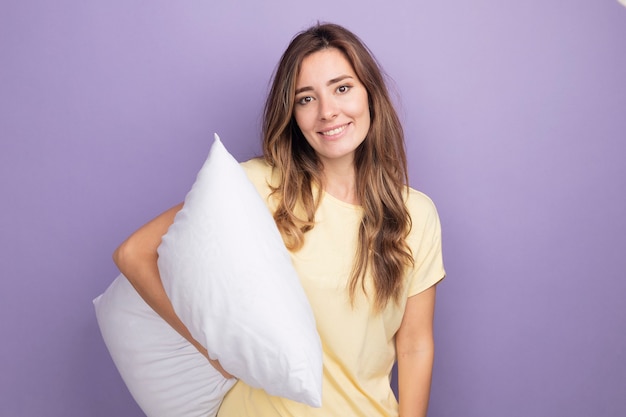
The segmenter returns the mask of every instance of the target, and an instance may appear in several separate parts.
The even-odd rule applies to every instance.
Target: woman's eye
[[[306,97],[302,97],[298,99],[297,98],[297,103],[301,105],[304,105],[312,101],[313,99],[313,98],[309,96],[304,96]]]
[[[345,93],[350,90],[350,86],[346,85],[342,85],[337,88],[337,92],[340,93]]]

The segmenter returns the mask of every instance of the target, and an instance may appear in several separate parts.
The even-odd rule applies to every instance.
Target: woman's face
[[[316,152],[323,164],[346,163],[352,164],[356,148],[364,141],[370,126],[370,117],[367,91],[356,75],[351,65],[342,52],[335,48],[329,48],[311,54],[302,61],[300,72],[297,77],[294,113],[295,120],[307,141]]]

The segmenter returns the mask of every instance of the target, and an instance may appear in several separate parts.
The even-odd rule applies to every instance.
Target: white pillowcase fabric
[[[206,358],[147,305],[124,276],[120,274],[104,293],[94,300],[97,319],[104,341],[121,376],[136,402],[148,417],[212,417],[216,415],[224,395],[236,383],[235,379],[226,379],[210,365]]]
[[[311,308],[269,209],[239,164],[227,151],[217,135],[208,156],[173,223],[165,235],[159,248],[158,266],[164,286],[178,315],[189,329],[194,338],[207,348],[210,358],[219,360],[225,370],[253,387],[262,388],[268,393],[317,407],[321,405],[322,358],[320,342]]]
[[[164,286],[178,315],[193,335],[208,350],[210,358],[219,360],[224,369],[253,387],[261,388],[269,393],[316,407],[321,406],[322,364],[321,346],[312,310],[269,210],[239,164],[227,151],[215,134],[215,142],[180,210],[159,246],[158,266]],[[133,397],[148,417],[214,417],[225,394],[236,383],[236,379],[226,379],[187,341],[149,307],[124,276],[120,275],[105,292],[94,300],[97,319],[103,338],[116,366]]]

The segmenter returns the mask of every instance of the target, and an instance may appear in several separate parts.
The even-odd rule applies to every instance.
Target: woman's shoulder
[[[239,163],[249,176],[252,175],[263,175],[269,173],[271,174],[272,169],[268,163],[261,157],[256,157],[243,162]]]
[[[257,157],[241,163],[240,164],[249,179],[257,189],[260,194],[265,197],[269,194],[270,190],[269,185],[272,184],[272,168],[262,157]]]
[[[407,242],[411,248],[415,263],[409,276],[408,296],[414,295],[426,289],[435,284],[445,276],[442,257],[442,240],[440,220],[435,205],[429,196],[414,189],[409,189],[406,203],[411,217],[411,229],[407,238]]]
[[[410,187],[406,187],[408,188],[406,204],[412,215],[415,211],[416,214],[422,213],[427,214],[427,213],[436,212],[436,208],[434,203],[432,199],[427,195],[425,193]]]
[[[259,178],[267,179],[267,180],[271,179],[273,170],[271,166],[267,163],[263,157],[256,157],[249,160],[239,163],[249,177],[252,179]]]
[[[413,228],[423,229],[427,223],[433,222],[438,223],[439,221],[437,209],[433,201],[429,196],[422,192],[408,186],[406,205],[412,220]]]

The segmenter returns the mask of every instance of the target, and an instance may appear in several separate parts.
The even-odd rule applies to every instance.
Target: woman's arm
[[[408,298],[402,322],[396,336],[396,343],[398,362],[399,412],[399,417],[425,417],[427,413],[431,382],[434,353],[433,326],[436,287],[432,285],[429,289]]]
[[[157,313],[180,334],[197,348],[202,354],[208,358],[207,350],[194,339],[187,328],[176,314],[162,284],[157,264],[158,255],[157,250],[163,236],[173,222],[176,214],[182,207],[182,203],[159,215],[136,231],[117,248],[113,255],[114,262],[144,300]],[[233,377],[225,371],[217,361],[209,359],[210,363],[226,378]]]

